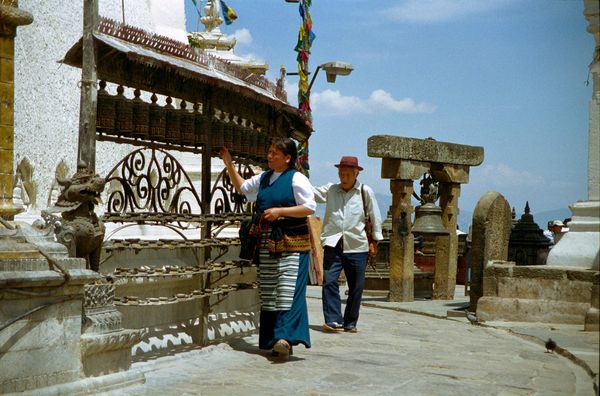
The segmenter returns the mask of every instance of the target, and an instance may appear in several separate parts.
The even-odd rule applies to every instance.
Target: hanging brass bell
[[[412,229],[413,234],[428,235],[441,236],[450,234],[444,226],[442,222],[442,212],[441,208],[432,203],[426,203],[415,208],[415,220]]]

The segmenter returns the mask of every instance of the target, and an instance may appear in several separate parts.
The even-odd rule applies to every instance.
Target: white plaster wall
[[[37,204],[30,212],[39,213],[45,206],[56,167],[62,159],[68,164],[71,175],[76,167],[80,91],[78,85],[81,75],[80,69],[57,63],[78,40],[82,34],[83,1],[40,0],[20,0],[19,7],[33,14],[34,21],[31,25],[18,28],[15,44],[15,165],[26,156],[34,167],[34,179],[38,185]],[[160,33],[178,39],[185,34],[184,0],[125,0],[125,22],[155,33],[156,27],[160,26]],[[128,146],[97,142],[97,172],[103,175],[121,158],[132,149]],[[122,22],[122,0],[99,0],[99,14]]]

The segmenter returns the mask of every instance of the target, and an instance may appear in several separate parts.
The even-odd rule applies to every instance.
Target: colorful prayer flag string
[[[298,88],[298,103],[299,109],[303,112],[306,117],[310,127],[312,128],[312,113],[310,105],[310,96],[308,78],[309,73],[308,68],[308,64],[312,43],[316,37],[312,30],[312,20],[310,12],[311,0],[300,0],[299,5],[299,11],[302,21],[298,35],[298,41],[294,49],[298,54],[297,58],[299,79]],[[308,137],[305,141],[300,143],[298,149],[298,157],[296,165],[297,169],[308,177],[309,173],[308,150]]]

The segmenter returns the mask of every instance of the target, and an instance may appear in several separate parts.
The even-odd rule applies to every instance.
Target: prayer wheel
[[[154,93],[151,97],[152,102],[149,107],[149,136],[151,140],[159,141],[163,141],[165,137],[166,123],[166,118],[165,109],[157,104],[157,97]]]
[[[195,145],[195,118],[194,113],[186,109],[187,103],[182,99],[180,106],[180,123],[181,143],[185,145]]]
[[[120,135],[130,136],[133,131],[133,102],[124,96],[124,88],[121,84],[117,88],[117,96],[115,97],[116,109],[116,133]]]
[[[115,97],[109,94],[106,90],[106,81],[102,80],[98,83],[100,88],[97,94],[97,106],[96,127],[99,132],[112,133],[115,127],[116,109]]]
[[[207,117],[203,114],[199,112],[199,104],[195,103],[193,107],[194,111],[194,119],[195,141],[196,146],[206,145],[209,141],[209,133],[208,129],[209,125],[209,121]]]
[[[224,131],[225,123],[221,121],[217,118],[213,118],[211,125],[212,125],[210,132],[210,142],[214,152],[215,150],[217,153],[224,144]]]
[[[148,139],[149,127],[149,104],[146,103],[140,98],[141,92],[137,87],[134,91],[134,98],[132,101],[132,109],[133,131],[133,136],[144,139]]]
[[[169,142],[178,143],[180,142],[181,135],[180,130],[180,112],[172,104],[173,100],[169,95],[166,99],[165,111],[166,115],[165,128],[165,140]]]

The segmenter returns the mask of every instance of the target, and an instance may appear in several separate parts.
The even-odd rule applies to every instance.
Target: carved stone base
[[[600,244],[600,201],[581,201],[570,206],[572,214],[572,220],[569,224],[570,231],[565,233],[557,244],[550,251],[546,265],[557,267],[576,267],[599,270]]]
[[[593,285],[597,284],[600,273],[595,271],[567,267],[563,268],[543,266],[516,266],[511,262],[495,262],[487,267],[484,272],[483,295],[477,302],[477,316],[483,320],[492,321],[496,320],[550,323],[579,324],[584,325],[587,314],[593,302]]]
[[[131,347],[142,339],[144,331],[138,330],[122,329],[122,315],[116,308],[114,304],[115,286],[105,281],[100,281],[94,284],[86,285],[84,289],[84,318],[81,339],[80,337],[83,372],[86,377],[103,375],[128,370],[131,365]]]
[[[591,306],[586,314],[584,328],[585,331],[600,331],[600,285],[599,283],[600,277],[596,277],[595,282],[592,288],[592,299]]]
[[[584,328],[585,331],[593,331],[597,332],[600,331],[600,312],[597,308],[591,307],[586,314]]]
[[[105,375],[117,372],[129,370],[131,363],[131,348],[142,339],[143,333],[141,330],[122,330],[104,334],[85,334],[81,336],[81,354],[82,358],[83,372],[86,377]]]

